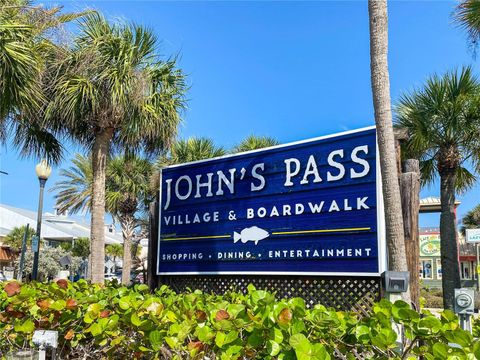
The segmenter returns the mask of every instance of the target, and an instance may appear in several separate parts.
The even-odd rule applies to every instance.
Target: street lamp
[[[46,160],[42,160],[35,168],[36,174],[39,180],[40,186],[39,200],[38,204],[37,223],[37,227],[36,232],[35,241],[32,241],[32,249],[34,253],[33,265],[32,276],[32,280],[37,280],[39,255],[39,245],[41,234],[41,227],[43,207],[43,198],[44,190],[46,182],[52,171]]]

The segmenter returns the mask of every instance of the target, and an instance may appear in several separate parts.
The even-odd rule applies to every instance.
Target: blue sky
[[[370,84],[367,1],[309,2],[189,2],[131,1],[47,1],[46,4],[62,4],[68,10],[79,10],[89,7],[103,11],[109,18],[122,18],[150,26],[162,41],[161,54],[168,56],[178,55],[180,67],[187,73],[190,86],[188,107],[181,130],[181,136],[209,136],[219,144],[229,148],[251,133],[273,136],[283,143],[370,125],[374,123]],[[451,15],[456,3],[447,1],[427,2],[394,1],[389,3],[390,27],[390,47],[389,60],[393,103],[404,92],[421,85],[427,76],[435,72],[440,73],[470,63],[479,75],[479,60],[474,60],[468,48],[465,34],[453,24]],[[34,174],[35,160],[20,159],[15,150],[8,146],[1,148],[0,169],[9,172],[9,176],[1,175],[0,203],[36,210],[39,183]],[[459,197],[462,203],[457,213],[461,216],[478,203],[480,198],[480,186]],[[435,215],[421,216],[421,226],[438,226],[439,217]],[[439,196],[438,183],[422,191],[422,196]],[[51,210],[54,204],[53,193],[46,193],[45,210]],[[58,178],[58,168],[54,168],[53,173],[47,184],[48,189]],[[68,166],[68,160],[76,150],[73,145],[62,166]]]

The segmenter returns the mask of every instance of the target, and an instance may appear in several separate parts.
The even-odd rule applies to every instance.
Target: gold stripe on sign
[[[329,229],[307,230],[294,231],[276,232],[272,232],[272,235],[283,235],[298,234],[319,233],[326,233],[339,232],[360,231],[368,231],[372,229],[369,227],[364,227],[362,228],[347,228]]]

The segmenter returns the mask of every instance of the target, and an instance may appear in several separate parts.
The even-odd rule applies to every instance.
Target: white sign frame
[[[467,243],[480,243],[480,228],[475,228],[477,229],[466,229],[466,234],[465,239]],[[470,239],[470,237],[475,237],[474,241]]]
[[[380,165],[380,157],[378,145],[378,132],[376,135],[376,177],[377,233],[378,265],[378,272],[361,272],[357,273],[349,272],[315,272],[305,273],[304,271],[298,272],[293,271],[287,272],[283,272],[281,275],[299,275],[320,276],[354,276],[356,277],[369,276],[379,277],[388,267],[388,251],[386,241],[385,216],[381,170]],[[167,168],[171,168],[200,163],[205,163],[219,159],[240,156],[249,153],[261,152],[268,150],[333,138],[365,131],[369,130],[376,129],[376,125],[356,129],[302,140],[244,152],[234,154],[230,154],[212,158],[180,164],[171,165]],[[162,169],[160,169],[159,186],[159,212],[157,216],[159,220],[157,238],[156,268],[155,272],[157,276],[174,275],[245,275],[245,272],[235,271],[226,271],[198,272],[194,271],[188,272],[158,272],[159,267],[161,242],[161,229],[162,179]],[[249,271],[247,275],[279,275],[279,272],[259,271]]]

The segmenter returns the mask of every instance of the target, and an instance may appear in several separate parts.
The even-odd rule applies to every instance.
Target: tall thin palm
[[[274,146],[280,144],[277,140],[271,137],[267,136],[262,136],[250,135],[233,148],[233,152],[239,152],[255,150],[268,147]]]
[[[106,210],[121,224],[124,250],[123,260],[122,282],[127,285],[130,281],[130,277],[132,258],[132,243],[137,225],[136,212],[144,210],[151,197],[150,189],[150,180],[152,173],[152,165],[148,160],[132,155],[115,157],[109,160],[107,167],[107,177],[105,194],[106,204]],[[93,188],[92,166],[90,158],[76,153],[70,168],[61,170],[60,175],[64,178],[55,184],[51,191],[56,192],[55,197],[60,211],[68,210],[73,213],[90,211]]]
[[[140,26],[122,23],[111,24],[102,16],[96,13],[88,15],[80,21],[79,34],[67,55],[60,63],[52,89],[46,115],[57,133],[70,137],[92,151],[93,188],[92,192],[91,231],[91,278],[93,282],[103,283],[104,248],[105,178],[108,157],[111,151],[120,150],[132,153],[159,153],[168,146],[176,134],[180,118],[179,111],[185,106],[183,97],[186,87],[182,72],[176,68],[175,60],[162,61],[156,54],[158,41],[151,31]]]
[[[146,209],[148,203],[151,198],[149,182],[152,174],[152,165],[148,160],[133,156],[119,157],[113,159],[109,162],[107,171],[108,175],[106,197],[107,207],[114,217],[118,219],[122,229],[123,241],[123,260],[122,283],[126,285],[130,284],[130,277],[132,262],[132,244],[137,224],[137,220],[135,215],[139,210]]]
[[[396,110],[397,125],[408,130],[409,138],[403,151],[406,156],[420,159],[421,177],[424,184],[432,183],[439,175],[440,180],[441,208],[440,227],[441,239],[441,258],[443,273],[442,280],[444,304],[445,308],[453,309],[454,288],[460,286],[455,208],[455,193],[466,190],[475,183],[476,178],[474,173],[480,171],[480,83],[473,75],[471,69],[467,67],[455,72],[450,72],[442,76],[435,75],[429,78],[422,88],[401,97]],[[467,169],[473,169],[473,173]]]
[[[382,181],[382,187],[385,211],[386,237],[387,241],[390,269],[396,271],[408,271],[407,263],[399,184],[397,174],[397,170],[394,134],[393,131],[388,63],[388,23],[387,0],[368,0],[370,32],[370,61],[372,94],[379,152]],[[406,302],[410,302],[410,294],[409,290],[401,295]]]

